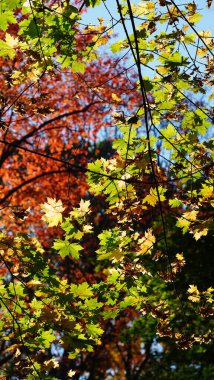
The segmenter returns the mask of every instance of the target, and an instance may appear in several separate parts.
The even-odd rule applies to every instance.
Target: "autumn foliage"
[[[213,351],[213,295],[212,278],[213,182],[213,140],[211,136],[213,121],[213,59],[214,41],[210,31],[200,30],[198,24],[203,15],[210,11],[212,0],[199,6],[195,2],[161,1],[114,1],[113,12],[107,1],[91,0],[70,2],[66,1],[12,0],[1,4],[0,58],[1,66],[0,162],[1,176],[0,188],[1,220],[0,253],[0,317],[1,335],[0,356],[1,374],[10,379],[74,379],[107,380],[180,379],[211,378],[214,370],[209,362]],[[87,13],[98,9],[102,13],[91,24],[87,20]]]
[[[2,113],[3,117],[1,137],[2,143],[1,170],[3,174],[1,185],[1,204],[4,208],[3,217],[8,229],[17,230],[17,222],[22,231],[27,231],[29,225],[33,222],[35,228],[39,229],[41,216],[38,212],[40,203],[44,202],[48,196],[57,197],[70,206],[75,205],[84,196],[87,189],[85,178],[85,171],[88,162],[100,154],[99,143],[103,138],[112,139],[115,133],[115,128],[110,114],[119,106],[123,107],[127,105],[131,111],[136,95],[136,87],[134,78],[128,82],[123,73],[122,66],[106,58],[90,65],[83,75],[64,71],[45,75],[37,85],[32,86],[21,95],[22,85],[14,84],[11,75],[11,66],[14,62],[2,60],[3,75],[1,79],[2,97]],[[28,217],[27,223],[20,223],[24,217]],[[123,89],[118,88],[118,80]],[[2,144],[5,139],[6,145]],[[112,98],[113,93],[116,99]]]

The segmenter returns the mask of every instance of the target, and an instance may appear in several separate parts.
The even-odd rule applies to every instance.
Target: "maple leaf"
[[[44,348],[49,348],[51,344],[56,338],[51,329],[49,330],[42,330],[42,329],[39,331],[40,335],[39,340],[42,344]]]
[[[15,54],[15,49],[18,45],[18,39],[11,36],[10,34],[6,33],[5,40],[6,41],[0,40],[0,56],[9,56],[10,58],[14,58]]]
[[[76,372],[72,370],[69,370],[68,374],[67,374],[71,379],[75,374]]]
[[[151,254],[151,250],[156,240],[156,239],[152,232],[152,229],[148,229],[145,233],[145,236],[139,240],[140,248],[139,254]]]
[[[190,285],[188,290],[187,291],[190,295],[188,297],[189,300],[193,302],[200,302],[200,294],[198,290],[197,286],[193,285]]]
[[[191,293],[199,294],[199,292],[197,286],[193,285],[190,285],[188,291],[188,293],[193,294]]]
[[[118,94],[112,93],[112,98],[115,102],[119,102],[118,103],[122,101],[122,99],[117,95]]]
[[[191,295],[193,296],[189,296],[188,299],[193,302],[200,302],[200,297],[197,295]]]
[[[200,193],[204,198],[209,198],[213,196],[213,186],[209,186],[205,184],[203,184]]]
[[[166,199],[165,195],[166,189],[165,189],[160,186],[159,188],[158,186],[158,192],[157,194],[157,189],[151,188],[150,189],[150,194],[149,194],[143,199],[143,203],[147,203],[153,207],[158,203],[160,197],[160,201],[164,201]],[[159,198],[158,196],[159,193]]]
[[[184,259],[183,253],[179,254],[176,254],[176,256],[177,260],[181,261],[185,260]]]
[[[91,225],[84,225],[83,228],[83,232],[86,233],[92,233],[93,231],[93,226]]]
[[[49,371],[53,368],[55,368],[59,367],[59,364],[56,358],[54,358],[49,360],[48,360],[44,362],[45,367],[47,371]]]
[[[188,212],[187,212],[183,214],[180,218],[178,218],[176,225],[177,226],[183,229],[183,233],[186,233],[191,223],[191,222],[196,221],[198,213],[198,211],[193,210]]]
[[[124,253],[123,250],[119,249],[116,249],[112,251],[110,257],[112,260],[113,258],[113,262],[119,261],[124,257]]]
[[[79,251],[83,249],[84,248],[80,245],[75,243],[71,243],[67,240],[63,240],[57,239],[54,244],[53,247],[54,249],[58,250],[61,257],[63,258],[69,255],[71,255],[74,259],[78,259],[79,257]]]
[[[202,236],[206,236],[208,232],[208,228],[202,228],[204,229],[199,230],[201,229],[194,230],[193,233],[194,237],[196,241],[200,239]]]
[[[147,14],[149,12],[153,11],[155,7],[155,3],[150,1],[146,3],[142,1],[141,2],[140,1],[136,7],[135,7],[134,11],[137,16],[141,16]]]
[[[102,334],[104,330],[101,328],[100,328],[98,324],[89,324],[86,326],[87,332],[90,336],[91,336],[96,338]]]
[[[90,211],[90,202],[89,200],[85,201],[82,198],[79,204],[79,208],[75,208],[74,210],[70,212],[70,215],[76,217],[74,218],[83,217]]]
[[[27,282],[27,286],[29,287],[38,286],[43,286],[43,283],[41,281],[37,280],[29,280],[31,281]]]
[[[55,200],[57,199],[48,198],[47,201],[47,203],[42,204],[41,207],[42,211],[46,214],[41,218],[48,223],[49,227],[57,226],[60,223],[62,223],[62,212],[63,212],[65,208],[63,207],[62,202],[61,200],[57,201]]]
[[[159,335],[171,337],[176,326],[175,336],[186,349],[195,338],[194,326],[205,335],[205,323],[200,330],[200,320],[190,317],[192,338],[188,340],[178,329],[183,323],[177,324],[176,311],[180,307],[170,299],[160,276],[156,276],[151,260],[160,258],[164,265],[164,254],[159,250],[153,259],[149,257],[157,238],[160,250],[162,245],[161,238],[164,222],[160,216],[162,206],[166,229],[172,252],[177,252],[185,238],[179,239],[169,213],[177,217],[177,209],[181,213],[176,225],[193,234],[196,240],[206,235],[210,225],[208,200],[212,197],[211,176],[211,141],[203,141],[200,136],[212,125],[206,120],[211,111],[197,102],[189,107],[189,93],[203,92],[209,84],[214,62],[207,56],[213,47],[211,33],[206,31],[185,35],[185,31],[201,19],[194,1],[180,8],[168,1],[159,0],[160,6],[167,6],[160,18],[154,1],[138,1],[138,5],[131,4],[133,18],[124,3],[121,10],[128,26],[129,19],[143,17],[144,23],[136,26],[137,39],[133,35],[110,46],[113,54],[128,48],[136,50],[139,44],[140,62],[147,65],[150,61],[158,75],[153,78],[143,77],[144,86],[140,85],[136,73],[130,82],[127,75],[123,76],[124,68],[109,59],[96,61],[98,54],[90,51],[107,42],[109,37],[103,19],[99,18],[99,25],[87,25],[79,37],[77,22],[74,28],[74,21],[82,18],[75,6],[48,3],[50,8],[41,24],[41,7],[32,1],[34,16],[31,11],[31,0],[1,0],[0,24],[3,31],[0,41],[0,54],[3,65],[2,102],[13,106],[13,143],[10,135],[9,114],[0,124],[9,130],[7,137],[10,149],[3,169],[4,177],[0,184],[4,201],[9,199],[14,204],[33,202],[36,207],[44,188],[48,194],[54,192],[75,205],[80,197],[90,196],[85,179],[85,168],[89,161],[88,184],[94,194],[99,196],[99,202],[94,202],[93,215],[89,220],[90,202],[81,200],[61,226],[64,239],[55,239],[53,247],[61,257],[42,255],[41,247],[28,240],[25,251],[23,241],[7,240],[2,237],[0,252],[11,264],[11,275],[27,277],[28,293],[18,278],[5,284],[5,268],[0,268],[0,289],[6,304],[2,303],[3,315],[2,328],[7,331],[17,317],[32,358],[33,371],[49,371],[56,366],[55,359],[37,361],[40,354],[37,350],[51,349],[52,342],[58,342],[60,337],[70,360],[84,352],[85,357],[94,348],[89,344],[99,338],[103,331],[98,323],[102,323],[102,317],[114,319],[125,308],[141,309],[160,320]],[[194,53],[205,60],[201,72],[188,75],[191,65],[184,72],[182,66],[188,66],[187,57],[176,50],[178,41],[191,45],[190,54],[198,37],[201,42]],[[109,114],[112,104],[119,109],[114,118],[119,130],[119,139],[113,143],[113,152],[101,147],[102,130],[109,126]],[[44,220],[51,226],[61,223],[64,208],[61,201],[50,199],[42,207]],[[193,302],[203,301],[203,306],[206,311],[205,302],[212,302],[212,288],[200,293],[196,285],[190,285],[186,298]],[[92,219],[95,233],[83,241],[86,256],[78,263],[71,263],[71,257],[77,260],[83,247],[79,244],[84,234],[92,231]],[[179,253],[171,264],[173,276],[185,263],[183,254]],[[22,364],[26,354],[23,347],[20,351],[23,360],[16,361],[18,378],[23,378],[25,370]],[[142,127],[148,108],[152,113],[148,139]],[[115,352],[114,343],[105,328],[108,353]],[[4,336],[10,350],[10,344],[18,339],[18,334],[13,332]],[[111,264],[98,265],[94,254],[99,238],[98,260],[111,260]],[[56,64],[69,69],[57,74],[57,81],[51,74]],[[38,234],[43,229],[36,227],[36,216],[26,227]],[[38,144],[44,151],[39,155],[23,144]],[[172,34],[161,28],[161,23],[176,24]],[[118,317],[114,322],[115,338],[119,337],[121,324]],[[99,5],[102,0],[84,0],[84,7]],[[76,177],[69,164],[83,168]],[[145,90],[149,94],[147,104],[141,105]],[[9,305],[10,297],[16,301],[10,312],[5,306]],[[54,112],[53,118],[42,123],[41,118]],[[26,81],[31,82],[23,97],[22,87]],[[163,276],[165,282],[173,279],[166,271]],[[128,312],[124,321],[129,328],[130,318]],[[157,236],[150,229],[143,233],[150,225],[154,226]],[[81,117],[80,106],[88,102]],[[5,225],[11,231],[10,225],[14,220],[7,222],[5,217]],[[143,344],[143,336],[132,344]],[[65,333],[65,329],[72,330],[72,338]],[[34,177],[37,182],[31,189],[30,184]],[[6,134],[0,143],[7,145]],[[43,241],[50,237],[42,232]],[[75,372],[70,370],[68,375],[76,377]],[[158,29],[155,39],[149,37]],[[30,87],[40,80],[42,85]],[[18,24],[17,32],[13,25],[16,20]],[[165,303],[159,308],[160,297]],[[68,116],[76,115],[74,119],[66,120]],[[157,207],[150,215],[150,207]],[[155,129],[163,123],[164,129]],[[74,123],[74,132],[68,126]],[[124,375],[118,370],[118,379]],[[85,72],[84,76],[72,74]],[[166,158],[161,154],[167,149]],[[98,365],[105,372],[106,366]],[[208,8],[213,0],[207,0]],[[72,44],[76,38],[80,44]],[[22,158],[21,149],[26,151]],[[63,123],[57,123],[63,116]],[[199,308],[193,308],[193,315]],[[147,297],[143,296],[148,287]]]
[[[18,38],[15,38],[8,33],[6,33],[5,39],[7,44],[12,48],[14,48],[18,46]]]
[[[0,17],[0,30],[6,31],[8,27],[8,24],[11,23],[16,23],[16,19],[12,11],[7,11],[3,13],[1,10]]]
[[[84,282],[84,283],[78,285],[72,284],[71,287],[71,291],[74,295],[76,297],[80,297],[78,298],[84,299],[92,296],[93,294],[92,290],[90,289],[88,284],[86,283],[88,282]]]

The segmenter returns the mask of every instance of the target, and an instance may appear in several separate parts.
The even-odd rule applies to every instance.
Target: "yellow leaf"
[[[53,359],[51,359],[44,362],[45,368],[48,372],[49,371],[53,368],[55,368],[59,367],[59,364],[55,358]]]
[[[200,20],[202,16],[203,15],[201,15],[197,13],[193,14],[191,14],[186,16],[186,17],[190,24],[191,23],[198,23]]]
[[[16,358],[21,355],[21,352],[18,347],[13,357]]]
[[[93,226],[89,225],[84,225],[83,228],[83,232],[86,233],[92,233],[93,232],[92,229],[93,231]]]
[[[68,374],[67,374],[71,379],[75,374],[76,372],[72,370],[69,370]]]
[[[194,296],[189,296],[188,299],[193,302],[200,302],[200,297],[196,295],[192,295]]]
[[[193,233],[194,237],[196,241],[200,239],[201,236],[206,236],[208,232],[208,230],[209,229],[205,228],[201,230],[195,230]]]
[[[184,218],[185,218],[189,221],[196,221],[197,217],[198,211],[192,210],[194,211],[187,212],[183,214]]]
[[[155,194],[150,194],[148,195],[144,198],[143,203],[147,203],[152,206],[155,206],[157,202],[157,198]]]
[[[15,54],[15,48],[18,44],[18,40],[17,38],[13,38],[10,34],[6,33],[5,37],[5,41],[1,40],[0,43],[0,48],[1,56],[9,56],[10,59],[14,58]]]
[[[157,194],[157,190],[152,188],[150,190],[150,194],[146,196],[143,200],[143,203],[147,203],[152,206],[154,207],[159,200],[159,199],[160,196],[160,201],[164,201],[166,199],[164,195],[164,194],[166,191],[167,190],[161,187],[158,187],[159,198],[158,195]]]
[[[179,254],[176,254],[176,256],[177,260],[181,261],[185,260],[184,259],[183,253]]]
[[[169,68],[164,66],[157,66],[157,73],[159,73],[163,75],[170,73],[169,72]]]
[[[173,6],[169,8],[169,14],[172,16],[176,17],[180,16],[180,12],[173,4]]]
[[[89,201],[84,201],[82,198],[79,205],[79,208],[75,208],[74,210],[70,212],[70,215],[76,217],[76,218],[80,217],[84,217],[90,210],[90,201],[88,200]]]
[[[62,212],[63,212],[65,208],[63,207],[62,202],[61,200],[57,201],[55,200],[57,199],[48,198],[47,201],[47,203],[42,204],[41,207],[42,211],[46,214],[41,218],[48,223],[49,227],[57,226],[60,223],[62,223]]]
[[[23,7],[31,8],[30,7],[30,0],[26,0],[23,5]]]
[[[207,49],[204,47],[200,47],[202,48],[198,48],[197,53],[198,56],[200,57],[204,57],[207,52]]]
[[[18,46],[18,38],[15,38],[8,33],[6,33],[5,39],[7,44],[12,48],[14,48]]]
[[[200,294],[198,290],[197,286],[193,285],[190,285],[188,291],[189,294],[190,292],[190,296],[188,296],[188,299],[192,301],[193,302],[199,302],[200,300]]]
[[[38,286],[43,286],[43,283],[41,281],[37,280],[31,280],[25,284],[29,287]]]
[[[40,72],[40,71],[34,68],[33,69],[28,71],[27,74],[27,76],[31,81],[36,82],[37,82],[39,78],[41,73]]]
[[[203,30],[199,32],[199,35],[203,38],[204,42],[208,45],[210,44],[211,41],[212,43],[212,38],[211,38],[212,36],[210,31],[203,31]]]
[[[123,251],[119,249],[115,249],[115,250],[111,252],[110,260],[111,259],[113,259],[117,261],[121,261],[119,260],[124,257],[124,253]]]
[[[148,14],[148,13],[153,11],[155,7],[155,3],[150,1],[146,2],[145,1],[141,1],[141,3],[140,1],[136,7],[134,7],[134,11],[135,15],[140,16],[147,14]]]
[[[112,93],[112,99],[117,102],[121,102],[123,100],[121,98],[114,93]]]
[[[211,287],[210,286],[207,290],[207,292],[211,293],[214,292],[214,289]]]
[[[95,36],[92,40],[94,43],[95,41],[94,49],[97,49],[99,46],[104,45],[107,43],[109,38],[107,37],[109,36],[102,36],[104,37],[97,36],[99,37]]]
[[[205,184],[203,184],[200,193],[204,198],[209,198],[213,196],[213,186],[209,186]]]
[[[155,235],[154,237],[152,229],[148,229],[145,233],[145,234],[146,235],[137,242],[141,245],[140,246],[139,254],[151,254],[151,250],[153,247],[156,240]]]
[[[199,294],[199,292],[197,286],[193,285],[190,285],[188,291],[188,293],[193,294],[193,293],[198,294]]]
[[[214,92],[212,92],[210,96],[209,94],[208,100],[210,100],[214,99]]]

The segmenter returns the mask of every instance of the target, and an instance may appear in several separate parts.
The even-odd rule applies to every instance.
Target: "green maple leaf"
[[[74,73],[79,72],[84,73],[85,69],[85,65],[86,67],[85,63],[81,62],[74,61],[72,64],[71,69],[72,67],[72,70]]]
[[[121,51],[123,42],[125,41],[122,40],[120,40],[110,46],[110,48],[112,52],[112,53],[116,53]]]
[[[169,201],[169,205],[173,208],[182,206],[183,202],[176,198],[173,199],[170,199]]]
[[[71,255],[74,259],[78,259],[79,257],[79,251],[83,249],[84,248],[80,245],[75,243],[71,243],[73,244],[70,244],[69,249],[69,251]]]
[[[95,338],[97,338],[105,331],[101,328],[100,328],[98,324],[87,324],[86,328],[88,335],[89,335]]]
[[[8,27],[9,24],[11,23],[15,23],[17,22],[13,12],[11,11],[7,11],[0,14],[0,30],[6,31]]]
[[[49,348],[51,343],[56,339],[55,335],[53,334],[52,330],[45,331],[43,330],[44,331],[39,330],[38,332],[40,335],[38,339],[38,340],[42,345],[45,348]]]
[[[78,297],[82,299],[88,298],[92,296],[93,294],[92,290],[89,287],[88,283],[86,282],[83,283],[78,285],[72,284],[71,287],[71,292],[75,295],[73,296]]]
[[[92,299],[86,299],[84,303],[85,308],[89,310],[94,310],[98,309],[104,305],[100,302],[99,302],[94,298]]]
[[[79,251],[83,249],[83,247],[79,244],[75,243],[71,243],[67,240],[62,241],[64,240],[57,239],[54,243],[53,248],[59,251],[59,255],[63,258],[69,255],[70,255],[75,259],[79,259]]]
[[[166,129],[162,129],[159,131],[163,134],[162,135],[168,139],[169,139],[176,135],[177,133],[176,129],[175,128],[172,124],[168,124],[167,128]]]

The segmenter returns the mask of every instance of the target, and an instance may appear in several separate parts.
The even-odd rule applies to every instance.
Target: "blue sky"
[[[83,15],[83,22],[86,24],[90,23],[93,24],[98,24],[98,18],[103,17],[105,23],[110,22],[111,18],[106,8],[108,8],[112,15],[117,19],[119,18],[117,11],[116,0],[105,0],[105,6],[103,1],[101,5],[89,10],[87,13]],[[214,35],[214,2],[209,10],[206,6],[206,0],[201,0],[196,2],[200,7],[201,11],[200,12],[203,16],[199,23],[195,25],[196,30],[199,31],[206,30],[210,30],[212,35]],[[115,34],[117,34],[117,38],[115,40],[121,39],[125,38],[125,36],[122,25],[120,22],[114,29]],[[150,75],[151,71],[148,69],[144,70],[145,75]],[[184,0],[176,0],[176,4],[184,4]],[[131,3],[139,3],[139,1],[135,0]],[[114,42],[114,38],[110,43],[111,44]],[[131,33],[131,28],[129,28],[129,32]],[[107,50],[107,48],[105,45],[104,49]],[[192,49],[191,53],[194,54],[194,52]],[[110,48],[108,53],[111,53]],[[132,63],[131,58],[130,59],[130,63]],[[121,0],[121,4],[124,2]]]
[[[214,33],[214,2],[210,9],[206,9],[206,0],[201,0],[195,3],[200,4],[200,8],[204,11],[201,12],[204,16],[201,20],[197,25],[197,29],[200,30],[205,30],[209,29],[213,31],[213,35]],[[92,22],[90,23],[95,24],[97,23],[97,19],[98,17],[102,17],[107,21],[109,20],[110,16],[107,11],[102,1],[101,5],[89,10],[83,17],[83,19],[87,22]],[[116,0],[106,0],[105,3],[108,9],[111,11],[112,15],[116,15]],[[131,2],[133,3],[137,3],[140,1],[135,0]],[[177,4],[179,4],[179,1],[176,1]],[[120,24],[120,29],[122,29],[121,25]],[[181,2],[184,3],[184,1]]]

